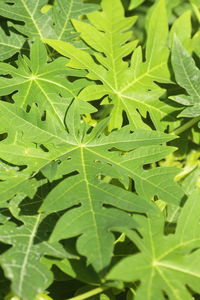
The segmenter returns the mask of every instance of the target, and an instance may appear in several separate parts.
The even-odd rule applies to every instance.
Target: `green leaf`
[[[156,215],[146,218],[141,216],[136,219],[140,225],[142,238],[131,233],[130,237],[137,245],[141,252],[124,259],[112,269],[108,276],[108,279],[114,279],[126,281],[133,281],[140,280],[141,284],[136,293],[135,299],[161,299],[166,299],[165,294],[171,300],[189,299],[193,298],[186,286],[198,293],[200,293],[199,281],[200,277],[199,251],[200,243],[199,227],[200,191],[198,190],[192,194],[185,204],[179,217],[175,234],[163,235],[164,221],[163,215],[159,211]]]
[[[186,90],[188,96],[182,95],[176,97],[171,97],[173,100],[189,107],[184,109],[179,115],[181,117],[196,117],[200,116],[200,84],[199,86],[200,78],[200,71],[196,65],[194,60],[189,54],[183,47],[180,42],[177,38],[175,38],[173,47],[172,52],[172,64],[174,71],[176,80],[179,85]]]
[[[45,0],[40,0],[36,1],[32,0],[12,0],[9,2],[5,0],[2,0],[0,4],[0,15],[1,15],[7,18],[23,22],[23,25],[14,25],[17,30],[27,36],[41,38],[45,35],[53,34],[51,24],[52,21],[50,17],[49,13],[43,14],[41,12],[42,7],[49,1]]]
[[[170,31],[169,40],[169,44],[172,48],[174,37],[175,34],[181,42],[187,45],[188,42],[191,43],[192,26],[191,21],[191,11],[186,11],[179,17],[174,22]]]
[[[143,0],[131,0],[129,7],[130,10],[135,8],[140,5],[145,1]]]
[[[130,65],[124,58],[131,54],[136,46],[137,41],[130,41],[131,36],[131,32],[127,31],[136,21],[135,17],[125,18],[123,8],[120,0],[116,1],[114,6],[112,0],[103,0],[102,5],[103,11],[90,13],[87,16],[91,24],[73,20],[73,23],[77,31],[81,33],[81,38],[93,49],[93,54],[98,62],[97,64],[89,53],[76,48],[70,44],[59,41],[49,40],[44,40],[57,51],[70,59],[68,66],[78,69],[83,69],[88,71],[87,77],[94,80],[100,80],[102,84],[96,85],[92,85],[83,89],[79,95],[80,99],[90,101],[101,98],[105,95],[109,95],[110,103],[115,105],[111,113],[109,129],[120,128],[122,124],[122,112],[125,111],[128,117],[130,123],[133,128],[145,128],[148,126],[141,120],[141,116],[146,117],[148,112],[157,130],[165,128],[166,124],[163,119],[168,115],[171,109],[166,103],[158,100],[165,92],[154,81],[169,83],[170,79],[169,71],[167,66],[169,51],[166,47],[166,41],[168,34],[168,23],[164,0],[159,1],[154,8],[149,22],[148,31],[148,36],[146,50],[146,61],[143,63],[142,52],[140,45],[133,54]]]
[[[24,43],[24,38],[20,35],[10,30],[9,33],[9,35],[6,34],[2,28],[0,28],[0,50],[1,48],[0,55],[0,60],[4,60],[14,55],[16,52],[20,52],[21,49]],[[9,27],[8,30],[10,29]]]
[[[28,105],[30,106],[36,102],[42,115],[46,110],[53,118],[58,120],[59,126],[63,127],[63,122],[67,108],[74,97],[76,97],[80,89],[87,85],[86,80],[78,80],[72,84],[68,79],[67,81],[67,76],[78,76],[84,73],[70,72],[65,66],[67,59],[63,58],[58,58],[52,62],[48,62],[48,56],[44,45],[40,41],[36,41],[31,47],[30,60],[26,57],[19,57],[17,62],[18,68],[5,63],[0,63],[0,73],[4,75],[10,75],[9,79],[5,77],[0,77],[0,95],[7,95],[17,91],[13,97],[16,105],[26,109]],[[90,108],[88,112],[96,111]],[[81,107],[86,107],[85,105]]]
[[[13,0],[9,2],[5,0],[2,0],[0,4],[0,15],[8,19],[21,22],[23,24],[18,24],[14,22],[13,26],[16,30],[29,38],[34,39],[51,38],[72,42],[78,35],[75,31],[71,23],[71,18],[77,18],[79,16],[94,10],[99,6],[92,4],[84,3],[80,0],[55,0],[52,8],[43,13],[43,9],[48,2],[47,0]],[[21,35],[11,32],[10,36],[5,35],[2,31],[3,37],[1,42],[0,38],[1,54],[2,59],[5,59],[11,56],[20,50],[26,38]]]
[[[47,196],[41,208],[41,211],[50,212],[57,210],[62,210],[81,203],[81,206],[73,209],[64,214],[57,223],[50,240],[54,241],[82,234],[77,243],[77,248],[80,253],[88,258],[89,262],[92,263],[96,270],[102,270],[108,263],[111,258],[113,237],[109,230],[120,230],[125,226],[132,226],[128,218],[121,212],[113,208],[107,210],[103,207],[103,203],[120,209],[131,210],[142,210],[143,202],[135,202],[133,196],[134,196],[115,186],[106,184],[98,179],[100,175],[108,175],[126,182],[127,175],[134,179],[138,193],[148,200],[154,195],[156,190],[157,195],[169,202],[178,203],[181,194],[179,188],[172,181],[167,178],[163,188],[157,184],[157,180],[158,176],[164,180],[166,174],[166,169],[143,171],[141,167],[141,163],[151,162],[162,157],[167,152],[172,150],[158,145],[166,137],[160,133],[156,134],[148,131],[138,131],[130,135],[125,127],[123,130],[113,133],[107,137],[98,137],[88,135],[77,138],[81,141],[76,151],[69,151],[65,159],[62,159],[61,163],[58,167],[57,172],[58,179],[67,167],[67,160],[70,160],[70,170],[76,170],[78,174],[64,180]],[[137,149],[120,157],[118,152],[110,152],[110,149],[115,148],[125,151],[130,151],[132,147]],[[96,254],[90,251],[91,248],[96,248]],[[44,175],[49,176],[46,169]],[[120,218],[120,227],[118,227],[118,220]],[[174,175],[174,170],[172,169],[172,178]],[[170,168],[167,171],[170,175]],[[122,200],[126,198],[126,203]],[[102,247],[106,243],[107,247]]]
[[[143,212],[151,208],[146,201],[139,199],[136,195],[114,185],[103,182],[104,176],[110,176],[117,179],[127,187],[130,176],[135,182],[136,192],[148,201],[155,195],[170,203],[178,204],[182,193],[178,186],[173,182],[173,178],[177,171],[169,168],[160,168],[144,170],[143,166],[161,159],[175,149],[159,145],[174,138],[159,132],[140,130],[131,134],[128,126],[107,136],[100,133],[106,127],[106,122],[100,123],[88,134],[89,126],[78,122],[78,102],[75,102],[68,110],[69,119],[67,125],[69,135],[64,129],[59,131],[55,130],[55,126],[48,118],[48,113],[45,121],[38,120],[37,109],[32,116],[31,111],[27,113],[13,104],[0,102],[1,119],[0,124],[8,134],[12,131],[12,120],[15,119],[15,132],[17,136],[6,143],[6,139],[0,150],[0,154],[3,160],[16,165],[23,164],[27,167],[19,173],[24,174],[36,174],[41,170],[49,180],[57,180],[68,174],[67,178],[62,180],[47,196],[40,210],[49,213],[69,208],[74,207],[60,218],[53,232],[51,239],[58,240],[83,234],[79,237],[77,246],[79,253],[87,257],[97,270],[101,270],[109,263],[112,253],[114,238],[110,230],[122,231],[125,227],[132,228],[136,225],[129,215],[122,210]],[[46,150],[39,147],[42,142]],[[91,247],[96,249],[95,253],[90,251]],[[107,209],[104,205],[112,206]],[[118,219],[122,220],[119,225]],[[5,123],[5,119],[10,121]],[[114,151],[115,147],[119,151]]]
[[[56,39],[65,41],[69,41],[72,42],[74,38],[78,36],[77,32],[75,31],[73,25],[72,27],[71,19],[76,18],[77,18],[82,15],[84,15],[90,12],[91,11],[95,10],[99,7],[97,5],[90,3],[85,3],[81,0],[56,0],[54,3],[52,11],[52,17],[54,24],[55,22],[54,28],[53,26],[56,35]],[[52,37],[48,36],[50,37],[48,38],[54,38]],[[43,37],[47,37],[46,35]]]
[[[17,227],[13,222],[8,222],[4,225],[0,226],[0,241],[13,246],[0,256],[0,261],[6,275],[12,282],[12,290],[15,295],[25,300],[34,300],[36,295],[49,286],[53,279],[52,273],[40,261],[40,257],[45,254],[56,256],[68,256],[66,251],[59,245],[54,244],[50,244],[46,242],[41,243],[40,238],[37,233],[39,225],[42,219],[41,214],[36,215],[38,216],[24,216],[19,218],[23,225]]]

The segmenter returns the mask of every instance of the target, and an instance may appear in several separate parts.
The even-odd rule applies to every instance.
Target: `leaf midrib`
[[[18,292],[21,297],[22,293],[23,285],[24,281],[24,278],[26,274],[26,267],[28,262],[29,256],[31,252],[31,247],[32,249],[34,239],[36,235],[37,229],[40,221],[41,215],[42,214],[38,214],[37,218],[36,216],[36,221],[29,239],[27,247],[25,257],[24,255],[24,260],[21,266],[19,277],[19,281]]]

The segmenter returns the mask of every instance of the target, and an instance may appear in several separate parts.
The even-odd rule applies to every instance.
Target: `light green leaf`
[[[130,233],[129,237],[137,244],[141,252],[124,259],[113,268],[109,274],[108,279],[114,279],[126,281],[133,281],[140,280],[141,284],[136,293],[135,300],[144,299],[152,300],[157,299],[162,300],[166,299],[165,294],[171,300],[193,299],[193,298],[186,286],[200,294],[200,288],[199,284],[200,278],[200,267],[199,254],[200,240],[199,227],[200,191],[198,190],[190,196],[181,212],[175,234],[163,235],[164,221],[163,215],[158,211],[157,215],[146,217],[141,216],[136,219],[141,227],[141,234],[143,238]]]
[[[199,48],[200,40],[200,31],[196,31],[198,32],[193,36],[192,41],[192,50],[193,48],[195,52],[199,57],[200,55],[200,46]]]
[[[16,32],[9,31],[9,36],[8,34],[7,36],[2,28],[0,28],[0,60],[4,60],[10,57],[16,53],[16,52],[20,52],[21,49],[24,43],[24,39],[21,35],[14,33]],[[7,29],[9,30],[9,28]]]
[[[184,109],[179,115],[185,117],[196,117],[200,116],[200,84],[199,86],[200,78],[200,71],[196,65],[194,60],[189,54],[183,47],[180,42],[177,38],[175,38],[173,47],[172,52],[172,65],[174,70],[175,76],[177,82],[181,87],[185,89],[189,96],[184,96],[186,95],[175,97],[171,97],[173,100],[188,106],[190,107]]]
[[[42,38],[46,35],[52,35],[53,31],[51,25],[52,20],[49,13],[42,14],[41,10],[44,5],[49,1],[45,0],[37,0],[39,1],[31,0],[11,0],[10,2],[2,0],[0,4],[0,15],[10,19],[21,21],[25,24],[21,25],[14,25],[17,30],[25,35],[32,37]]]
[[[78,18],[78,16],[86,14],[98,8],[98,6],[94,4],[90,3],[85,3],[81,0],[55,0],[52,10],[52,19],[55,25],[53,27],[56,35],[56,39],[66,41],[73,41],[74,38],[78,36],[77,32],[75,31],[73,25],[72,27],[71,19],[74,18]],[[48,36],[50,37],[48,38],[54,38],[52,37]],[[46,35],[43,37],[47,37]]]
[[[131,0],[129,7],[130,10],[135,8],[143,3],[145,0]]]
[[[31,38],[37,39],[48,38],[54,38],[60,40],[72,41],[77,35],[70,22],[71,18],[76,18],[79,16],[94,10],[99,6],[92,4],[84,3],[80,0],[55,0],[52,8],[44,12],[43,13],[43,8],[48,4],[48,0],[12,0],[8,3],[6,0],[2,0],[0,4],[0,14],[6,18],[23,22],[23,24],[13,24],[14,28],[18,30],[21,33]],[[9,40],[11,41],[11,37]]]
[[[176,19],[171,28],[169,38],[169,46],[172,47],[174,38],[174,35],[176,35],[182,43],[186,44],[187,46],[188,40],[190,44],[191,42],[192,27],[191,20],[191,11],[186,11],[186,12]]]
[[[120,0],[116,1],[114,6],[112,0],[104,0],[102,3],[103,12],[94,12],[87,15],[91,24],[73,20],[73,23],[77,31],[81,33],[81,38],[90,46],[94,49],[93,54],[100,64],[95,62],[88,52],[76,48],[70,44],[59,41],[49,40],[45,40],[47,43],[60,53],[70,59],[68,66],[78,69],[83,69],[88,71],[87,77],[94,80],[100,80],[102,84],[98,86],[92,85],[83,89],[79,95],[80,99],[91,101],[108,94],[111,101],[110,103],[114,105],[109,125],[109,129],[122,127],[122,112],[125,111],[133,128],[143,128],[148,126],[142,121],[141,116],[146,117],[148,112],[156,128],[163,129],[166,125],[164,119],[172,109],[165,103],[157,99],[163,95],[164,91],[155,82],[161,82],[170,83],[170,77],[167,65],[169,53],[169,51],[166,47],[166,41],[168,34],[168,24],[164,0],[159,1],[154,8],[149,23],[147,44],[146,51],[146,62],[142,61],[142,52],[141,47],[137,48],[132,56],[131,62],[131,66],[123,58],[130,54],[136,47],[136,41],[127,42],[131,37],[131,32],[127,31],[136,21],[135,17],[125,18],[123,8]]]
[[[65,67],[67,60],[63,58],[58,58],[52,62],[48,62],[48,56],[44,45],[40,42],[36,41],[31,48],[30,56],[30,60],[26,57],[19,57],[18,63],[18,68],[5,63],[0,63],[0,73],[4,75],[10,75],[11,78],[0,77],[0,95],[6,95],[17,91],[13,97],[14,100],[17,106],[22,107],[26,109],[28,105],[31,106],[36,102],[42,115],[44,112],[48,112],[55,120],[57,119],[59,126],[63,127],[63,122],[67,108],[74,97],[76,97],[80,89],[87,85],[86,80],[78,80],[72,84],[68,79],[67,81],[67,76],[81,76],[81,73],[73,72],[69,72],[68,68]],[[85,111],[91,112],[95,111],[92,107]]]

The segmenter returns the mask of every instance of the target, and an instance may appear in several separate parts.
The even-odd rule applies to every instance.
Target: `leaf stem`
[[[109,288],[107,287],[99,287],[97,288],[96,288],[80,295],[67,299],[68,300],[81,300],[88,299],[88,298],[98,294],[102,292],[107,289]]]
[[[197,117],[196,117],[187,122],[183,125],[178,128],[171,133],[174,133],[176,135],[180,135],[181,133],[185,131],[191,127],[199,121],[200,121],[200,116],[199,116]]]

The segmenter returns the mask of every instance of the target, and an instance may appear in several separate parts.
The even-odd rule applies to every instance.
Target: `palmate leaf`
[[[81,76],[82,74],[78,72],[70,72],[64,65],[66,64],[67,60],[63,58],[59,58],[49,63],[47,53],[44,45],[39,41],[37,41],[31,46],[30,59],[24,56],[19,58],[17,62],[18,68],[5,63],[0,63],[0,73],[3,75],[9,75],[11,78],[4,77],[0,77],[0,95],[7,95],[17,91],[14,95],[13,98],[17,106],[25,108],[29,105],[30,106],[36,102],[41,112],[48,111],[53,117],[58,119],[61,127],[63,127],[63,122],[66,110],[71,101],[87,83],[85,79],[77,80],[74,84],[67,80],[67,76]],[[88,112],[94,111],[91,105]],[[83,106],[84,102],[79,103]],[[85,104],[83,108],[86,108]]]
[[[200,71],[196,65],[194,60],[189,54],[183,47],[180,42],[177,38],[175,38],[173,47],[172,52],[172,64],[174,71],[176,80],[179,85],[185,89],[188,95],[179,95],[170,98],[177,102],[189,107],[185,108],[179,115],[181,117],[196,117],[200,116]]]
[[[24,37],[11,31],[11,30],[9,31],[9,35],[5,33],[5,32],[1,27],[0,30],[0,60],[4,60],[14,55],[15,53],[20,51],[24,43]],[[10,28],[8,26],[8,31]]]
[[[194,292],[200,293],[200,264],[199,255],[200,239],[199,216],[200,203],[199,199],[200,195],[199,189],[189,197],[179,217],[175,234],[163,235],[164,225],[164,219],[162,214],[158,211],[157,215],[146,217],[141,216],[136,219],[140,225],[140,232],[143,238],[142,239],[135,235],[131,234],[129,236],[137,245],[141,252],[126,258],[113,268],[109,274],[108,279],[116,279],[130,282],[140,280],[141,284],[136,292],[135,300],[142,299],[152,300],[156,299],[165,300],[167,295],[169,300],[185,300],[194,299],[190,293],[188,287]]]
[[[13,24],[13,27],[18,31],[29,38],[35,39],[48,38],[52,38],[60,40],[71,41],[78,35],[75,31],[70,20],[72,18],[76,18],[81,15],[89,12],[95,10],[98,6],[94,4],[83,3],[83,0],[55,0],[52,8],[45,13],[42,13],[42,8],[49,2],[46,0],[41,0],[37,1],[33,0],[12,0],[10,1],[2,0],[0,4],[0,15],[11,20],[21,21],[23,24]],[[1,55],[2,59],[7,58],[19,50],[26,38],[13,33],[9,36],[4,35],[4,39],[2,41],[2,47],[1,52],[5,52]]]
[[[39,214],[35,216],[25,216],[17,218],[24,224],[17,227],[14,223],[8,222],[0,226],[0,241],[7,244],[12,245],[12,247],[0,256],[0,261],[1,265],[4,270],[6,277],[12,281],[12,290],[14,294],[24,300],[34,300],[36,295],[45,290],[53,280],[53,275],[49,269],[42,263],[40,261],[41,256],[46,254],[56,257],[66,257],[73,258],[73,256],[67,253],[62,246],[56,243],[51,244],[45,241],[42,241],[38,235],[38,229],[43,217]]]
[[[4,140],[0,149],[0,157],[5,161],[11,164],[27,166],[19,173],[32,175],[41,171],[51,182],[67,175],[47,196],[41,208],[42,212],[49,213],[74,207],[64,214],[58,222],[51,238],[53,240],[58,240],[80,235],[77,246],[79,252],[87,257],[89,262],[93,264],[96,270],[100,271],[108,264],[111,258],[114,238],[110,231],[113,230],[122,231],[125,227],[132,228],[136,226],[134,220],[122,210],[143,212],[150,209],[148,202],[152,197],[156,195],[165,201],[177,205],[180,200],[182,193],[178,186],[172,181],[176,172],[175,168],[159,168],[147,170],[143,169],[144,165],[158,161],[175,149],[160,145],[175,137],[158,132],[142,130],[131,133],[129,126],[107,136],[101,134],[107,124],[103,120],[92,130],[89,126],[79,121],[77,100],[68,110],[68,115],[66,122],[68,133],[64,130],[56,130],[56,122],[60,123],[57,119],[53,121],[48,119],[48,113],[45,121],[41,121],[37,114],[40,116],[37,109],[27,113],[13,104],[0,102],[0,110],[1,114],[0,125],[3,132],[8,132],[8,139]],[[118,179],[126,188],[129,184],[129,177],[134,179],[136,190],[143,200],[134,194],[112,184],[108,184],[101,177],[108,176]],[[14,121],[16,137],[12,139],[13,123]],[[95,253],[91,251],[91,247],[95,249]]]
[[[44,40],[51,46],[61,54],[71,59],[68,66],[78,69],[83,69],[88,71],[87,77],[94,80],[100,80],[102,84],[94,84],[85,88],[79,95],[79,98],[88,101],[98,99],[108,94],[111,101],[101,103],[114,104],[109,125],[110,129],[122,127],[122,114],[125,110],[132,128],[148,127],[142,120],[141,116],[146,117],[148,111],[156,128],[162,129],[166,126],[165,119],[172,109],[165,103],[157,99],[163,95],[164,91],[154,81],[170,83],[170,76],[167,64],[169,55],[169,51],[166,46],[166,42],[168,35],[168,23],[164,0],[159,1],[155,6],[152,12],[148,26],[148,36],[146,48],[146,59],[143,63],[141,46],[137,47],[132,56],[130,66],[124,58],[131,54],[137,45],[137,41],[128,42],[131,37],[131,32],[127,31],[136,21],[136,17],[125,18],[123,7],[120,0],[115,1],[115,6],[112,0],[102,0],[102,12],[94,12],[87,15],[91,24],[73,20],[73,24],[77,31],[81,33],[81,38],[93,49],[93,54],[97,62],[87,52],[76,48],[72,45],[61,41]]]

